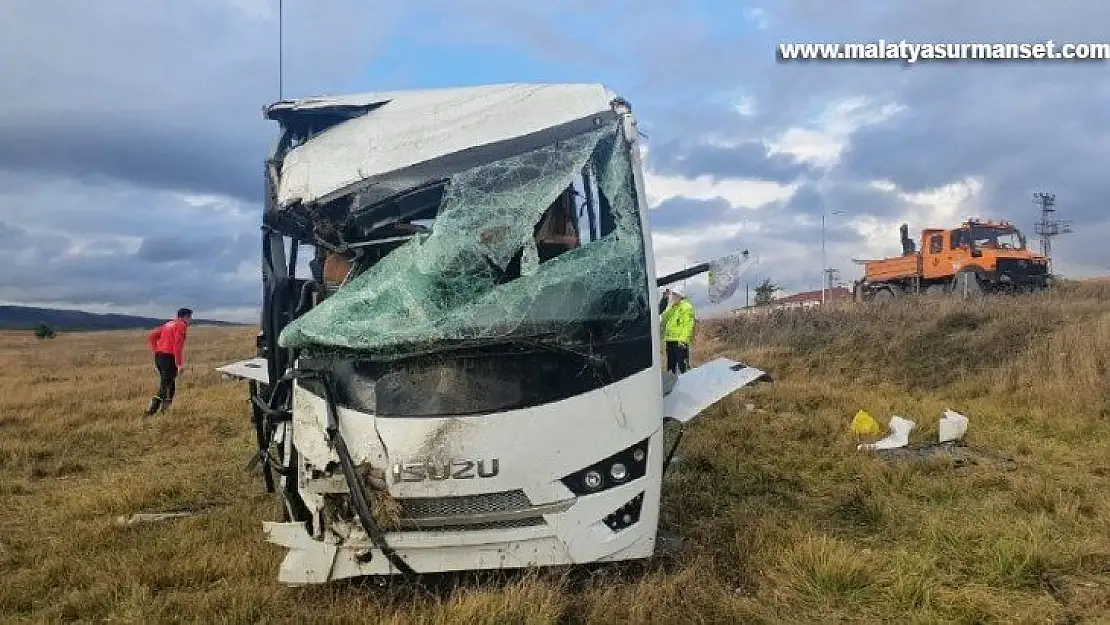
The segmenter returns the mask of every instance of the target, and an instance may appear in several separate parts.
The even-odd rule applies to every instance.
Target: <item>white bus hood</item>
[[[268,107],[267,116],[296,115],[300,111],[318,113],[333,110],[366,109],[365,113],[323,131],[285,154],[277,195],[278,206],[285,207],[296,202],[310,204],[372,177],[465,150],[519,137],[611,110],[616,94],[599,84],[505,84],[470,87],[372,93],[279,102]]]

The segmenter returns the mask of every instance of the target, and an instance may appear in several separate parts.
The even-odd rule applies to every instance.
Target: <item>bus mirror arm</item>
[[[711,263],[702,263],[683,270],[669,274],[663,277],[657,279],[657,286],[662,287],[700,274],[708,271],[711,267]]]

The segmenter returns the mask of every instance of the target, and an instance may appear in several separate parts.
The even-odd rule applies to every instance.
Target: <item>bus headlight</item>
[[[610,488],[632,482],[647,474],[647,454],[649,439],[644,439],[634,445],[562,478],[561,482],[577,496],[581,496],[605,491]]]
[[[628,472],[626,466],[619,462],[612,464],[610,471],[610,475],[616,482],[623,482],[628,476]]]

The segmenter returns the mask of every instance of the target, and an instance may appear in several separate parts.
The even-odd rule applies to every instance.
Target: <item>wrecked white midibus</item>
[[[755,368],[721,358],[674,378],[661,365],[658,280],[655,274],[635,122],[628,103],[599,84],[494,86],[385,93],[276,102],[264,111],[282,130],[266,166],[266,201],[263,219],[263,310],[258,357],[219,368],[249,382],[254,426],[268,490],[280,490],[286,518],[265,524],[269,540],[288,549],[278,578],[286,584],[309,584],[350,577],[570,564],[650,557],[655,549],[665,459],[663,424],[668,418],[684,423],[731,391],[767,377]],[[314,251],[307,275],[299,276],[297,258],[304,247]]]

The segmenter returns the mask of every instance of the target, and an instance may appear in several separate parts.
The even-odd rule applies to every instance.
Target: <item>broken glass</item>
[[[608,335],[618,334],[622,325],[643,322],[649,297],[642,234],[628,150],[616,121],[592,131],[461,172],[449,178],[431,233],[419,235],[367,267],[356,267],[353,278],[334,294],[290,324],[280,335],[280,345],[320,354],[336,351],[399,357],[461,342],[555,333],[587,323],[605,325]],[[573,188],[585,170],[585,180],[595,180],[598,189],[585,191],[596,203],[598,230],[595,238],[592,225],[575,243],[550,253],[550,245],[536,246],[545,222],[555,221],[559,201],[580,197],[582,192]]]

